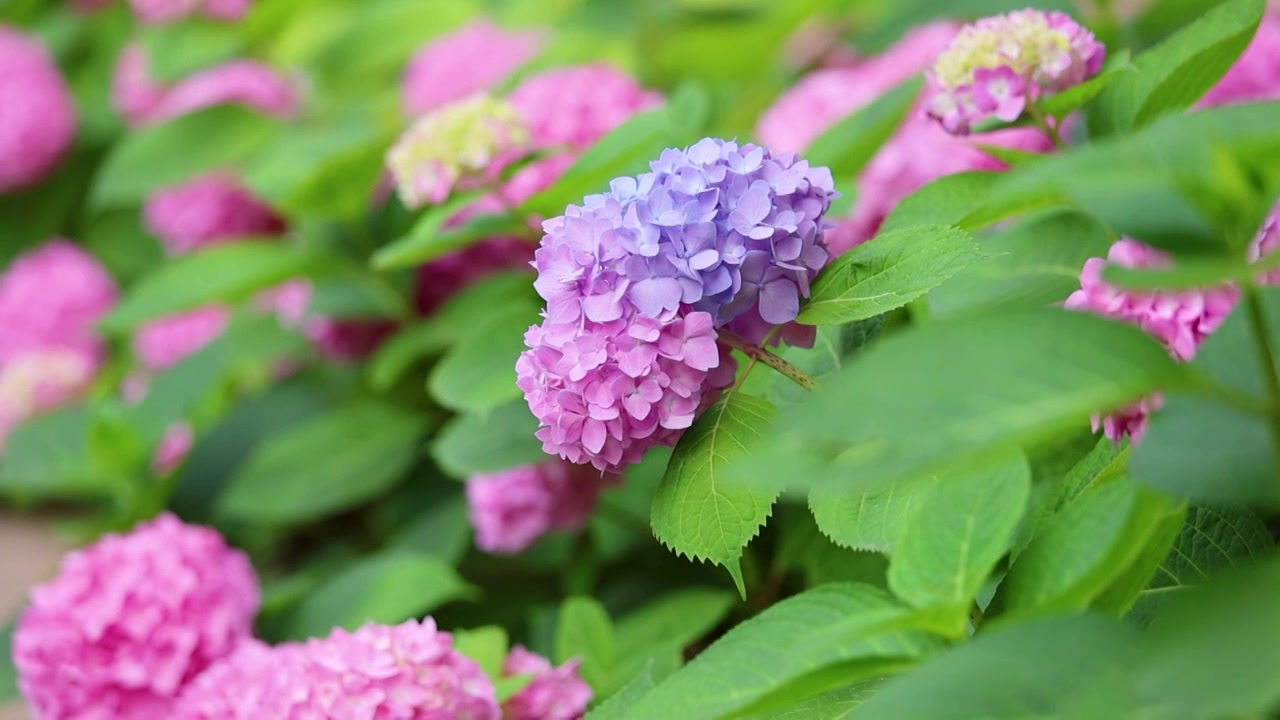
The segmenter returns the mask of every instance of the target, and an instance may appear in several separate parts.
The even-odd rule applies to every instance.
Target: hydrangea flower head
[[[594,508],[600,491],[607,484],[617,479],[588,467],[568,464],[560,460],[549,460],[534,465],[524,466],[489,474],[475,475],[467,480],[466,491],[471,523],[476,532],[476,543],[479,548],[489,553],[515,553],[524,550],[548,532],[573,530],[581,527]]]
[[[132,342],[134,354],[147,371],[161,371],[171,367],[190,355],[200,350],[222,334],[231,318],[231,312],[227,307],[219,305],[209,305],[192,310],[173,314],[150,321],[135,333]]]
[[[94,325],[114,304],[118,294],[115,282],[95,258],[71,242],[55,238],[15,258],[0,278],[0,365],[19,355],[35,350],[66,348],[81,350],[91,355],[101,355],[104,342],[95,335]]]
[[[1062,12],[1027,9],[981,19],[964,27],[938,59],[928,73],[933,96],[927,111],[951,133],[966,134],[973,123],[990,116],[1006,120],[1016,119],[1028,103],[1047,93],[1059,92],[1084,81],[1099,71],[1105,58],[1105,49],[1090,32]]]
[[[112,83],[112,104],[131,126],[151,125],[217,105],[236,104],[276,118],[286,119],[295,115],[301,103],[301,94],[295,84],[271,66],[252,60],[234,60],[199,70],[168,87],[155,81],[149,76],[146,51],[140,45],[129,45],[122,51],[115,68]]]
[[[403,106],[407,114],[417,116],[480,91],[488,90],[504,80],[533,57],[542,45],[541,33],[526,31],[513,32],[504,30],[481,18],[433,40],[418,50],[411,59],[406,69],[403,82]]]
[[[52,348],[31,351],[15,356],[0,364],[0,450],[3,450],[7,437],[16,426],[37,415],[67,404],[77,399],[87,391],[99,367],[99,357],[81,348]]]
[[[115,718],[139,720],[169,716],[172,705],[186,684],[251,637],[252,622],[260,601],[256,577],[244,554],[228,547],[214,530],[186,525],[167,513],[122,535],[111,534],[64,558],[56,578],[32,590],[29,605],[18,622],[12,642],[19,686],[38,718]]]
[[[661,96],[642,87],[630,76],[607,64],[594,64],[550,69],[525,78],[511,91],[508,101],[517,108],[530,132],[533,148],[539,150],[562,148],[577,151],[584,150],[636,113],[660,104]]]
[[[555,668],[547,659],[516,644],[510,651],[504,661],[502,672],[505,677],[532,675],[532,681],[504,703],[502,707],[504,720],[576,720],[583,716],[592,696],[591,688],[579,676],[579,661],[571,660]]]
[[[273,236],[281,234],[285,228],[284,220],[240,184],[236,179],[225,173],[216,172],[203,175],[183,183],[156,191],[147,198],[144,208],[144,219],[148,230],[156,236],[170,255],[184,254],[221,241],[254,236]]]
[[[45,177],[60,161],[73,141],[77,126],[76,108],[68,88],[57,66],[41,43],[8,26],[0,24],[0,194],[30,186]]]
[[[1280,7],[1271,2],[1249,45],[1231,68],[1207,94],[1197,103],[1198,107],[1220,106],[1233,103],[1280,100]]]
[[[129,0],[129,3],[138,19],[145,24],[160,24],[172,22],[197,12],[211,19],[227,21],[239,20],[248,10],[252,0]]]
[[[474,177],[489,169],[496,159],[528,143],[528,132],[519,113],[508,103],[481,93],[445,106],[420,118],[401,137],[388,153],[387,164],[395,178],[399,194],[406,207],[413,208],[443,201],[461,180]]]
[[[241,643],[234,652],[213,664],[185,687],[173,710],[173,720],[257,720],[264,717],[288,719],[288,700],[291,690],[298,686],[298,664],[302,645],[291,643],[272,647],[251,638]]]
[[[310,281],[304,279],[288,281],[258,294],[256,304],[262,310],[275,314],[282,326],[300,332],[326,358],[337,361],[350,361],[363,359],[375,350],[396,328],[395,323],[388,320],[339,319],[312,313],[308,311],[313,291]]]

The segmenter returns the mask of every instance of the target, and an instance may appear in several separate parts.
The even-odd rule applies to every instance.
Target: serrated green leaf
[[[668,547],[691,558],[709,561],[727,568],[743,597],[745,592],[739,561],[742,551],[767,520],[777,493],[735,484],[725,479],[727,468],[749,466],[755,449],[768,430],[776,411],[768,401],[739,392],[731,392],[702,414],[680,439],[653,502],[651,520],[655,537]]]
[[[923,82],[922,77],[916,76],[885,92],[868,105],[830,126],[809,145],[804,155],[812,166],[827,166],[836,178],[855,177],[901,124],[919,96]]]
[[[963,636],[969,606],[1000,558],[1004,555],[1025,509],[1030,490],[1030,470],[1024,457],[1017,453],[976,470],[944,475],[912,510],[890,564],[888,578],[890,588],[896,596],[921,609],[935,609],[941,613],[952,637]]]
[[[937,481],[931,477],[912,481],[896,483],[885,489],[872,492],[861,492],[856,489],[834,486],[817,488],[809,494],[809,506],[819,529],[837,545],[861,551],[871,551],[892,554],[916,505],[928,495]]]
[[[961,221],[982,206],[991,190],[1000,179],[1000,173],[971,171],[944,176],[933,181],[901,200],[890,213],[879,230],[880,235],[916,225],[959,225]]]
[[[811,325],[837,324],[866,319],[903,306],[937,286],[980,257],[977,246],[968,234],[955,228],[939,225],[917,225],[905,229],[883,233],[843,254],[821,272],[813,285],[811,298],[802,305],[797,321]]]
[[[438,558],[396,550],[389,550],[363,559],[327,579],[303,599],[289,619],[285,636],[291,639],[326,636],[334,626],[353,630],[365,623],[396,624],[430,611],[448,602],[475,597],[476,591]]]
[[[1083,494],[1093,489],[1098,485],[1121,477],[1125,471],[1127,460],[1127,449],[1122,451],[1112,440],[1104,438],[1096,441],[1092,450],[1082,458],[1062,477],[1054,480],[1052,489],[1026,518],[1019,530],[1011,551],[1011,558],[1016,559],[1035,538],[1048,521],[1068,507]]]
[[[224,516],[261,524],[286,525],[319,519],[379,496],[400,481],[412,463],[430,418],[382,401],[369,400],[344,407],[274,435],[262,443],[233,478],[218,502],[218,510]]]
[[[556,627],[554,646],[555,660],[557,664],[576,658],[580,660],[581,677],[595,690],[608,686],[618,658],[618,650],[611,621],[605,609],[595,600],[588,597],[576,596],[568,598],[562,605]]]
[[[861,659],[918,657],[933,648],[935,642],[922,634],[881,629],[884,625],[907,614],[907,610],[884,591],[864,585],[839,583],[820,587],[782,601],[727,633],[629,709],[626,717],[633,720],[664,720],[668,718],[714,718],[730,716],[802,676],[832,665]],[[844,622],[850,632],[839,641],[828,641],[829,627],[836,622]],[[860,636],[854,630],[859,623],[864,631]]]
[[[499,406],[485,413],[469,413],[460,415],[445,425],[432,444],[432,454],[443,470],[456,478],[464,479],[475,473],[491,473],[510,468],[534,463],[547,457],[539,441],[534,435],[539,425],[523,399],[517,399]]]
[[[516,385],[515,363],[518,357],[525,350],[524,333],[541,319],[535,312],[520,306],[498,309],[484,322],[474,326],[471,333],[462,339],[440,359],[428,377],[427,387],[433,397],[445,406],[458,411],[485,413],[519,397],[522,393]]]
[[[1121,616],[1129,611],[1171,550],[1186,517],[1187,506],[1170,504],[1163,516],[1157,519],[1147,537],[1142,543],[1141,550],[1131,562],[1089,606],[1095,610]]]

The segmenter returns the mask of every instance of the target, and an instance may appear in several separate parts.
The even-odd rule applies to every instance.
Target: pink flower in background
[[[95,258],[71,242],[63,239],[53,239],[16,258],[0,276],[0,366],[25,352],[54,348],[70,348],[98,358],[104,349],[102,340],[95,335],[94,325],[115,303],[118,294],[115,282]]]
[[[193,310],[177,313],[150,321],[134,334],[132,345],[134,354],[145,369],[152,372],[165,370],[203,348],[222,334],[231,318],[231,309],[220,305],[208,305]]]
[[[580,151],[588,147],[636,113],[653,107],[661,103],[661,95],[644,89],[630,76],[609,65],[593,64],[579,66],[556,68],[532,75],[520,82],[507,98],[522,114],[532,134],[532,142],[535,149],[565,148]]]
[[[169,717],[172,705],[184,687],[209,666],[249,640],[259,601],[258,581],[246,557],[210,529],[185,524],[166,513],[122,535],[108,534],[89,547],[67,554],[56,578],[34,589],[13,635],[13,652],[19,687],[38,718],[110,718],[124,720],[152,720]]]
[[[1198,103],[1197,107],[1217,106],[1242,102],[1280,100],[1280,8],[1272,3],[1263,18],[1249,46],[1228,72]]]
[[[127,0],[138,19],[147,24],[160,24],[172,22],[192,14],[198,13],[211,19],[227,21],[238,20],[247,12],[251,4],[251,0]]]
[[[45,177],[61,160],[73,142],[77,126],[76,108],[68,88],[57,66],[41,43],[6,25],[0,24],[0,195],[29,186]]]
[[[285,221],[240,184],[234,177],[224,173],[210,173],[181,184],[158,190],[148,197],[144,209],[146,228],[160,240],[170,255],[183,254],[220,241],[255,236],[276,236],[285,231]]]
[[[1277,204],[1268,216],[1250,244],[1248,258],[1254,262],[1280,249],[1280,204]],[[1280,268],[1275,268],[1264,273],[1258,278],[1258,282],[1264,285],[1280,285]]]
[[[154,124],[216,105],[237,104],[271,116],[286,119],[296,115],[301,103],[301,94],[295,84],[271,66],[252,60],[234,60],[200,70],[168,87],[154,81],[148,74],[146,53],[139,45],[125,47],[117,61],[112,86],[112,104],[129,124],[135,126]]]
[[[282,326],[298,331],[314,344],[319,353],[332,360],[341,361],[360,360],[374,351],[398,326],[389,320],[332,318],[307,312],[312,296],[312,286],[308,280],[291,280],[260,293],[255,300],[260,309],[276,314]]]
[[[588,466],[574,465],[558,460],[549,460],[540,463],[497,472],[472,476],[465,484],[471,522],[475,529],[477,546],[486,552],[510,554],[526,549],[548,532],[576,530],[583,524],[594,508],[600,492],[606,485],[617,481],[616,476],[608,476]]]
[[[511,649],[504,662],[502,671],[504,677],[532,675],[534,680],[502,704],[503,720],[576,720],[584,715],[592,696],[592,690],[579,675],[579,660],[571,660],[558,667],[553,667],[547,659],[516,645]]]
[[[19,425],[37,415],[71,403],[80,398],[89,388],[99,367],[99,357],[81,348],[52,348],[25,352],[0,363],[0,452],[4,448],[8,435]]]
[[[432,314],[454,295],[479,280],[501,270],[529,270],[535,247],[533,243],[517,237],[496,237],[439,257],[417,268],[414,294],[415,308],[424,316]]]
[[[296,668],[303,645],[291,643],[272,647],[257,640],[247,640],[239,645],[235,652],[213,664],[184,689],[173,710],[172,720],[258,720],[269,717],[287,720],[289,691],[299,688]]]
[[[542,44],[541,33],[528,31],[506,31],[481,18],[431,41],[418,50],[409,62],[403,80],[403,105],[406,115],[419,115],[482,90],[489,90],[501,82],[536,55]]]
[[[190,452],[194,443],[194,430],[190,424],[184,421],[180,421],[172,424],[167,428],[155,452],[152,462],[152,470],[158,475],[167,475],[178,468]]]

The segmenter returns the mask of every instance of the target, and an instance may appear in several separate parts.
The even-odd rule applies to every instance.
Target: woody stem
[[[728,331],[720,330],[718,334],[718,341],[730,348],[742,352],[754,361],[760,362],[787,377],[802,387],[808,390],[815,390],[818,386],[817,381],[794,365],[761,346],[750,342]]]

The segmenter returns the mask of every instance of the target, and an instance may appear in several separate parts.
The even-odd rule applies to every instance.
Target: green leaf
[[[668,593],[630,613],[618,621],[615,627],[616,666],[612,671],[610,685],[600,689],[605,694],[611,694],[620,682],[625,682],[639,673],[654,659],[666,655],[680,656],[686,648],[707,634],[723,619],[735,602],[733,593],[704,588],[686,588]]]
[[[798,322],[811,325],[836,324],[866,319],[903,306],[937,286],[980,257],[977,247],[968,234],[955,228],[939,225],[919,225],[881,234],[843,254],[821,272],[813,285],[811,298],[801,307]]]
[[[540,441],[534,436],[539,424],[522,398],[505,403],[485,413],[463,413],[445,425],[432,444],[432,454],[443,470],[455,478],[464,479],[476,473],[490,473],[536,462],[547,458]]]
[[[266,241],[244,241],[217,245],[204,250],[167,261],[135,284],[115,308],[100,321],[100,327],[111,333],[126,334],[147,320],[217,301],[235,301],[249,296],[254,292],[307,272],[319,266],[321,259],[283,243]]]
[[[1139,553],[1132,561],[1090,605],[1092,609],[1122,616],[1129,612],[1170,552],[1186,518],[1187,509],[1185,505],[1171,505],[1167,507],[1165,514],[1155,522]]]
[[[1151,416],[1149,429],[1141,444],[1134,449],[1130,467],[1134,478],[1175,497],[1206,504],[1243,504],[1272,507],[1280,505],[1280,486],[1276,484],[1277,466],[1269,428],[1262,417],[1214,402],[1208,397],[1167,394],[1163,408]],[[1258,348],[1250,325],[1247,307],[1240,307],[1201,345],[1191,366],[1210,378],[1246,396],[1256,398],[1265,397],[1265,385],[1259,371]],[[1272,348],[1280,341],[1280,290],[1270,289],[1259,293]]]
[[[1144,624],[1157,614],[1168,599],[1183,594],[1189,589],[1206,581],[1213,573],[1240,566],[1248,561],[1261,559],[1274,549],[1275,543],[1265,524],[1253,513],[1244,509],[1224,509],[1199,506],[1190,508],[1170,551],[1166,555],[1147,586],[1140,592],[1129,617],[1139,624]]]
[[[1021,616],[1078,610],[1086,607],[1133,563],[1174,506],[1167,498],[1123,479],[1103,484],[1084,494],[1047,522],[1027,548],[1011,565],[988,611],[989,616],[998,613]]]
[[[20,425],[8,435],[4,456],[0,460],[0,495],[18,502],[87,498],[108,495],[111,491],[110,480],[97,474],[90,462],[89,449],[90,414],[84,406],[73,406],[36,417]]]
[[[880,235],[917,225],[957,225],[969,215],[982,206],[992,188],[1000,179],[1001,173],[972,171],[944,176],[933,181],[901,200],[890,213],[879,230]]]
[[[396,550],[390,550],[364,558],[329,578],[302,600],[289,619],[286,636],[292,640],[326,636],[334,626],[353,630],[367,622],[395,624],[428,612],[448,602],[473,598],[477,592],[438,558]]]
[[[1135,89],[1135,107],[1134,126],[1141,127],[1161,114],[1181,111],[1190,107],[1208,91],[1227,71],[1248,45],[1266,9],[1266,0],[1230,0],[1206,12],[1194,22],[1172,35],[1159,45],[1140,55],[1134,63],[1138,71]]]
[[[526,236],[532,234],[529,226],[512,215],[480,215],[472,217],[454,228],[445,226],[461,210],[471,205],[480,197],[480,193],[469,193],[452,198],[444,204],[432,207],[421,216],[407,235],[378,250],[374,255],[372,261],[374,267],[383,270],[417,266],[450,252],[464,248],[486,238],[502,236]]]
[[[146,52],[148,73],[156,82],[166,85],[174,83],[203,68],[243,54],[243,42],[237,29],[232,24],[202,19],[186,18],[178,22],[159,25],[143,26],[140,41]]]
[[[1173,290],[1199,288],[1212,288],[1229,283],[1243,284],[1262,273],[1280,267],[1280,253],[1273,252],[1256,262],[1250,262],[1245,258],[1208,258],[1186,257],[1177,260],[1172,268],[1138,269],[1109,264],[1103,269],[1103,281],[1116,287],[1139,290]]]
[[[490,678],[497,679],[502,677],[502,667],[508,651],[509,639],[506,631],[502,626],[490,625],[468,630],[452,630],[454,647],[461,654],[477,662]]]
[[[1186,371],[1141,330],[1087,314],[1052,308],[1027,308],[929,323],[899,333],[869,348],[804,402],[784,409],[753,463],[729,479],[757,484],[771,477],[793,477],[792,486],[835,484],[863,494],[877,493],[898,482],[996,455],[1009,448],[1030,445],[1087,424],[1090,414],[1124,405],[1158,387],[1170,389],[1188,384]]]
[[[1033,510],[1028,514],[1019,530],[1011,552],[1011,558],[1016,559],[1036,537],[1048,522],[1085,493],[1106,482],[1120,477],[1125,471],[1128,454],[1127,450],[1121,451],[1111,440],[1105,438],[1095,441],[1093,449],[1070,468],[1064,476],[1053,479],[1053,488]]]
[[[881,95],[870,104],[830,126],[810,144],[804,156],[812,166],[828,166],[836,178],[855,177],[897,129],[920,95],[923,79],[917,76],[900,84]]]
[[[852,714],[859,720],[958,720],[977,717],[986,720],[1021,720],[1029,718],[1106,718],[1137,717],[1126,711],[1128,675],[1135,653],[1130,632],[1103,617],[1085,615],[1069,617],[1039,619],[994,629],[885,683]]]
[[[518,357],[525,349],[524,334],[530,326],[540,321],[539,316],[524,306],[495,309],[488,321],[475,325],[473,331],[444,355],[428,377],[428,390],[441,404],[455,410],[478,413],[487,412],[521,396],[521,391],[516,385],[515,365]]]
[[[889,586],[896,596],[920,609],[935,609],[947,615],[948,633],[954,637],[963,637],[970,604],[1009,545],[1026,506],[1030,491],[1030,468],[1019,452],[985,468],[943,477],[922,500],[911,513],[889,567]]]
[[[17,685],[17,671],[13,660],[12,643],[16,622],[16,618],[0,629],[0,703],[7,703],[20,697]]]
[[[843,688],[814,697],[787,708],[757,716],[771,720],[846,720],[853,716],[859,706],[876,693],[885,678],[876,679],[853,683]]]
[[[836,326],[822,326],[817,328],[813,348],[787,347],[780,353],[782,357],[818,381],[841,369],[851,356],[878,337],[885,324],[885,318],[881,315],[857,322]],[[810,392],[779,373],[770,373],[769,399],[779,405],[799,402]]]
[[[463,493],[459,492],[449,497],[434,501],[420,511],[393,535],[388,544],[392,547],[401,548],[414,552],[434,556],[455,567],[471,547],[472,532],[466,499]]]
[[[1108,58],[1099,73],[1087,81],[1045,98],[1040,105],[1041,112],[1050,117],[1064,118],[1090,101],[1109,85],[1123,75],[1131,75],[1136,73],[1136,69],[1131,62],[1129,51],[1123,50]]]
[[[274,435],[258,446],[243,467],[236,474],[218,502],[219,512],[225,516],[261,524],[288,525],[315,520],[349,508],[383,494],[401,480],[415,458],[429,418],[385,402],[370,400],[340,408]]]
[[[652,690],[655,685],[652,669],[654,661],[651,659],[646,661],[644,669],[628,680],[624,686],[595,708],[589,711],[585,716],[585,720],[626,720],[628,711],[642,698]]]
[[[896,547],[915,508],[932,490],[936,480],[931,477],[912,481],[900,482],[876,491],[862,492],[856,488],[833,485],[816,488],[809,494],[809,506],[819,529],[837,545],[861,551],[873,551],[891,554]]]
[[[152,191],[191,179],[196,175],[246,162],[276,138],[283,128],[281,122],[236,105],[223,105],[188,114],[167,122],[128,134],[115,146],[99,171],[90,198],[90,207],[101,208],[139,205]]]
[[[557,664],[576,658],[581,661],[581,677],[594,689],[600,689],[608,685],[618,654],[613,628],[607,612],[597,601],[589,597],[575,596],[565,600],[561,607],[554,640],[554,656]]]
[[[859,582],[887,589],[888,559],[881,553],[856,551],[836,545],[821,532],[811,515],[805,508],[784,505],[781,527],[782,541],[774,560],[774,567],[787,570],[798,569],[804,573],[806,587],[812,587],[831,582]]]
[[[882,590],[863,585],[840,583],[822,586],[777,603],[760,614],[736,626],[628,710],[629,720],[663,720],[667,718],[714,718],[730,716],[794,680],[828,666],[863,659],[917,657],[933,648],[934,642],[921,634],[881,629],[885,625],[904,616],[908,611]],[[848,635],[833,641],[828,637],[830,626],[837,622],[847,623]],[[857,625],[863,632],[853,632]]]
[[[766,400],[734,391],[704,412],[680,439],[653,502],[651,520],[655,537],[669,548],[692,559],[705,560],[726,567],[744,598],[745,588],[739,563],[743,550],[767,520],[777,493],[738,485],[725,478],[728,468],[751,466],[753,452],[768,429],[776,411]]]

